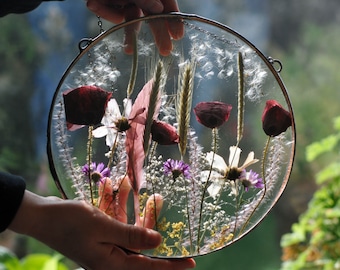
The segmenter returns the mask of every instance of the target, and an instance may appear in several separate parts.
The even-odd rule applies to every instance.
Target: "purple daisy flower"
[[[181,175],[182,175],[187,179],[191,177],[190,172],[190,166],[181,160],[178,160],[168,159],[163,165],[164,170],[164,174],[168,176],[172,175],[173,177],[173,179],[175,179]]]
[[[245,171],[247,170],[243,170],[239,178],[241,181],[244,187],[246,192],[248,191],[250,187],[259,188],[264,188],[264,186],[262,178],[259,177],[259,174],[251,170],[248,172]]]
[[[96,183],[102,180],[102,179],[110,176],[110,169],[107,167],[105,167],[104,163],[100,163],[97,165],[94,161],[90,166],[87,164],[86,164],[82,167],[82,171],[85,175],[89,177],[89,179]]]

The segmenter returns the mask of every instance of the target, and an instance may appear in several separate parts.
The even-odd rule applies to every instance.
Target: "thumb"
[[[144,249],[151,249],[157,247],[161,243],[162,239],[161,235],[157,232],[153,230],[137,226],[122,223],[116,220],[111,219],[112,224],[110,227],[110,231],[106,234],[107,238],[102,242],[111,243],[117,245],[123,248],[139,250]]]

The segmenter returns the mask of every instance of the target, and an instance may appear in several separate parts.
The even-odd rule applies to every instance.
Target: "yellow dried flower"
[[[139,195],[139,200],[140,208],[142,211],[146,202],[149,197],[149,196],[145,191],[144,193]]]
[[[163,217],[161,221],[157,224],[157,227],[158,231],[164,231],[168,230],[168,229],[170,226],[170,222],[167,222],[166,217]]]
[[[183,229],[185,226],[186,225],[182,222],[178,222],[176,223],[172,223],[172,232],[169,232],[168,234],[170,238],[180,238],[180,234]]]
[[[190,254],[184,246],[182,246],[182,250],[180,251],[182,251],[182,255],[184,256],[188,256]]]
[[[166,243],[166,242],[165,238],[162,243],[154,250],[154,255],[161,254],[167,254],[165,255],[170,256],[174,253],[173,252],[172,248],[168,247]]]
[[[235,235],[231,233],[227,235],[223,235],[217,239],[217,241],[209,245],[209,247],[212,251],[213,250],[220,248],[224,246],[230,241],[233,239],[234,236]]]

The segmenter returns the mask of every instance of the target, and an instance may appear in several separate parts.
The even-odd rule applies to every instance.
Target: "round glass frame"
[[[79,44],[80,53],[72,62],[61,79],[54,95],[49,116],[47,149],[51,172],[63,198],[84,200],[111,216],[123,222],[153,228],[163,235],[162,243],[157,249],[141,251],[145,255],[155,257],[178,258],[205,255],[228,246],[243,237],[259,224],[276,203],[287,185],[294,161],[296,136],[293,112],[287,91],[280,77],[281,63],[263,55],[254,45],[241,35],[223,24],[193,14],[171,13],[144,17],[115,26],[92,39],[84,39]],[[161,51],[169,45],[169,40],[172,47],[169,51]]]

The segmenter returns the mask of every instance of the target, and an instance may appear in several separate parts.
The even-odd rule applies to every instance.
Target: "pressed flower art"
[[[162,242],[157,248],[139,252],[156,257],[189,257],[208,254],[232,244],[249,232],[262,220],[277,201],[287,183],[293,161],[295,146],[295,128],[291,105],[278,73],[262,54],[243,38],[228,28],[191,15],[169,14],[148,17],[140,21],[132,21],[115,27],[97,37],[84,48],[66,72],[56,91],[50,112],[48,136],[48,153],[52,173],[59,189],[64,198],[83,200],[121,222],[154,229],[162,235]],[[177,27],[182,27],[183,38],[172,37],[171,26],[168,30],[172,51],[166,54],[159,52],[160,39],[156,43],[149,27],[153,19],[168,20],[164,25],[168,25],[175,20]],[[140,29],[133,44],[124,44],[125,27]]]

